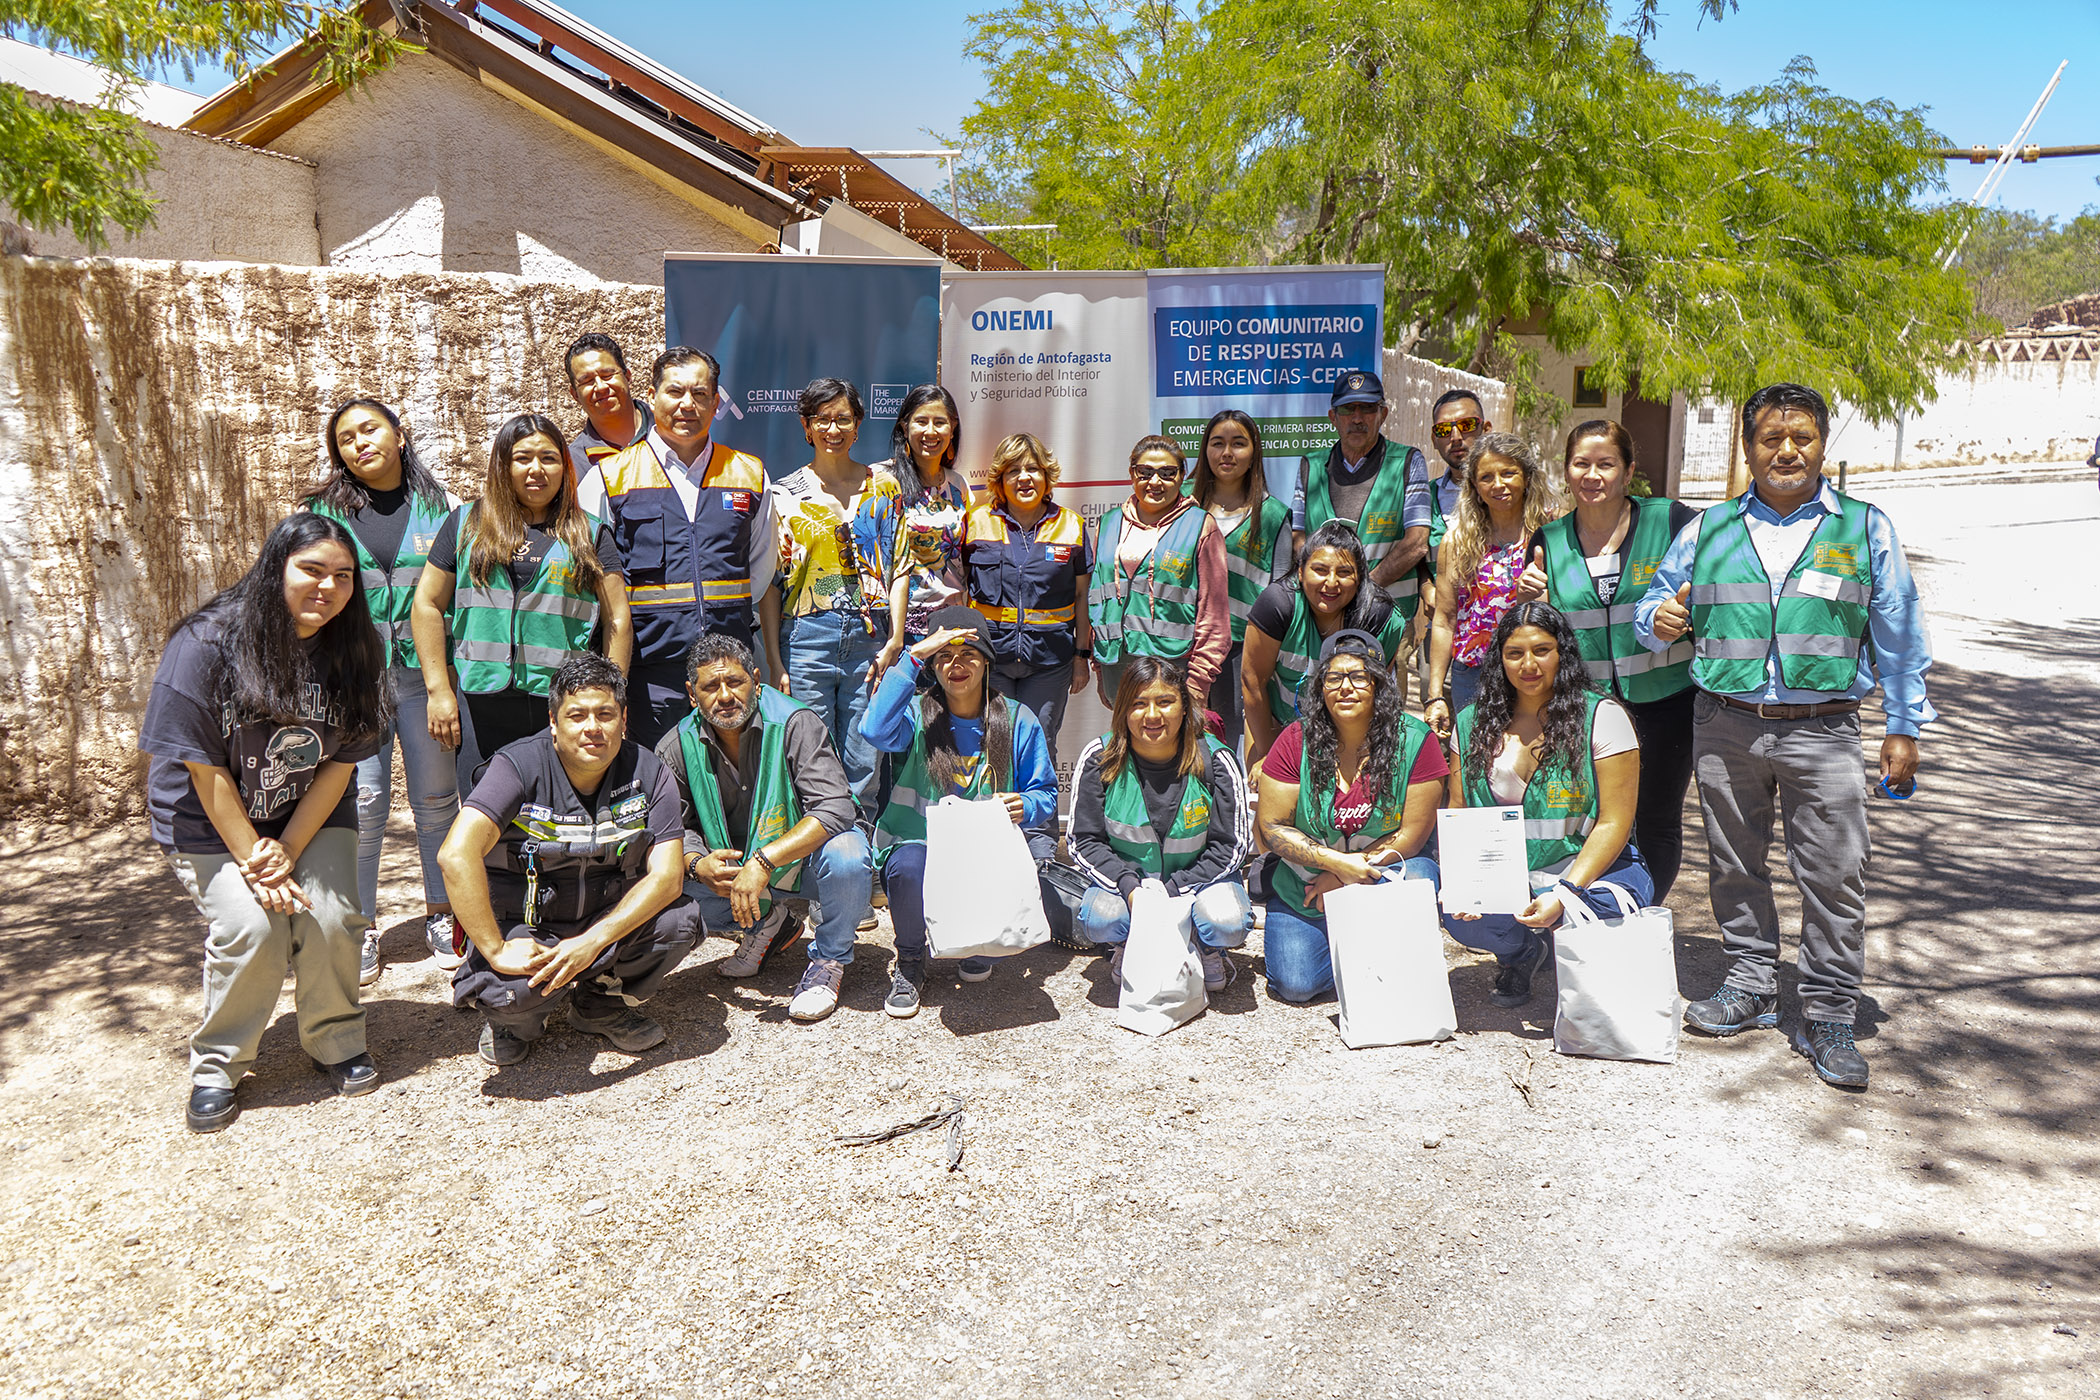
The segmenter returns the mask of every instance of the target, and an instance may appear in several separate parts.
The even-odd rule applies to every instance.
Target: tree
[[[1939,139],[1917,111],[1848,100],[1819,86],[1805,58],[1762,87],[1733,95],[1657,68],[1603,0],[1347,0],[1213,0],[1195,9],[1171,0],[1019,0],[977,20],[971,53],[987,65],[990,95],[963,123],[979,158],[970,183],[989,222],[1057,222],[1052,251],[1064,263],[1125,267],[1279,261],[1385,263],[1389,336],[1403,348],[1480,370],[1512,323],[1534,319],[1558,348],[1585,351],[1603,380],[1622,389],[1634,371],[1651,398],[1679,389],[1734,396],[1778,377],[1820,384],[1874,415],[1922,403],[1970,317],[1966,286],[1937,263],[1967,214],[1926,198],[1940,187]],[[1701,14],[1720,19],[1728,0],[1701,1]]]
[[[2082,293],[2100,292],[2100,208],[2090,208],[2063,227],[2029,213],[1995,210],[1982,214],[1965,244],[1960,265],[1975,294],[1978,331],[1986,333],[2026,323],[2038,309]]]
[[[133,233],[152,222],[154,200],[140,185],[157,160],[157,148],[125,105],[152,73],[176,69],[192,75],[200,65],[218,65],[246,79],[258,63],[298,35],[310,33],[321,49],[320,79],[351,87],[414,45],[367,24],[356,0],[328,5],[274,0],[0,0],[0,32],[89,60],[112,74],[112,84],[97,107],[50,103],[10,84],[0,84],[0,198],[30,227],[51,231],[64,227],[92,248],[106,244],[110,224]]]

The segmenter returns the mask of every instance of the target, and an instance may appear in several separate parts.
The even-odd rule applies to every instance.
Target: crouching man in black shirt
[[[439,854],[458,925],[472,945],[454,977],[454,1005],[481,1009],[486,1021],[478,1049],[483,1059],[499,1067],[523,1060],[556,1006],[568,999],[571,1028],[605,1038],[623,1052],[641,1053],[666,1039],[661,1026],[636,1010],[680,962],[697,937],[698,907],[682,893],[683,817],[673,777],[652,753],[625,739],[626,678],[608,660],[583,653],[565,662],[549,684],[550,729],[500,749],[465,803]]]

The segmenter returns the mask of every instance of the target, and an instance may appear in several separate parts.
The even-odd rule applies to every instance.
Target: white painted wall
[[[1476,395],[1491,423],[1506,424],[1512,412],[1509,387],[1501,381],[1469,373],[1386,348],[1381,374],[1391,408],[1383,430],[1388,439],[1421,448],[1435,471],[1438,459],[1430,433],[1433,403],[1444,392],[1461,388]]]
[[[493,272],[580,283],[660,284],[665,250],[752,252],[752,240],[547,120],[432,57],[411,54],[374,78],[362,91],[336,98],[272,143],[273,149],[303,156],[318,164],[317,200],[321,246],[328,264],[398,272]]]

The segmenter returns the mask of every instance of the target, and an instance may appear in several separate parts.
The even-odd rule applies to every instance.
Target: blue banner
[[[815,377],[835,377],[852,383],[862,395],[867,414],[852,456],[865,464],[886,459],[897,411],[908,388],[938,378],[941,262],[816,256],[669,254],[664,262],[666,345],[689,345],[715,355],[722,365],[722,401],[711,435],[728,446],[760,456],[776,480],[812,460],[797,409],[799,393]]]

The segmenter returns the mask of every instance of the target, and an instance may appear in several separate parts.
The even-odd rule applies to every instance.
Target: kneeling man
[[[454,977],[454,1005],[479,1009],[486,1018],[478,1052],[491,1064],[505,1066],[524,1060],[556,1006],[569,1002],[569,1026],[636,1055],[663,1042],[666,1033],[637,1009],[678,964],[696,939],[699,911],[681,892],[682,815],[677,787],[655,755],[625,738],[626,681],[621,672],[603,657],[585,653],[565,661],[549,685],[550,729],[499,750],[454,822],[438,857],[458,925],[472,944]]]
[[[836,1007],[844,969],[852,960],[856,929],[870,910],[872,867],[868,842],[855,825],[856,810],[844,769],[818,713],[775,689],[759,684],[753,653],[744,643],[723,633],[705,633],[688,653],[687,688],[693,710],[657,744],[656,755],[672,774],[687,807],[685,888],[697,901],[707,930],[739,938],[739,949],[716,968],[723,977],[753,977],[773,950],[794,940],[798,916],[811,898],[820,906],[807,966],[788,1011],[797,1020],[820,1020]]]

